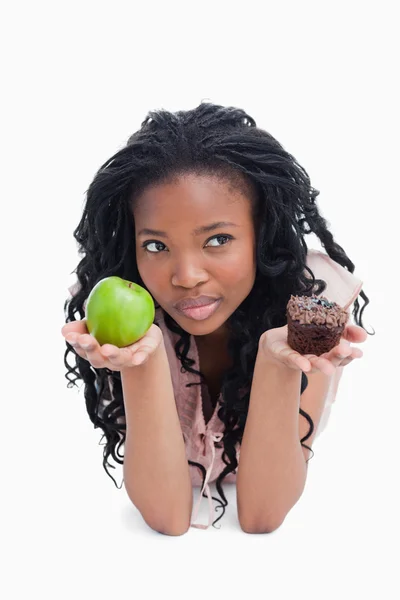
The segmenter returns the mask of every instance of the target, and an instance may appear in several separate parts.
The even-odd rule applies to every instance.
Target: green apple
[[[101,280],[94,286],[89,295],[86,304],[86,311],[87,327],[90,334],[94,336],[100,345],[108,343],[121,348],[134,343],[146,333],[154,321],[155,309],[153,299],[149,292],[139,285],[116,276],[110,276]]]

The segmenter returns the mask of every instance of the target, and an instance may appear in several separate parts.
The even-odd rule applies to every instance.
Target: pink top
[[[213,508],[209,484],[215,481],[226,465],[222,460],[223,448],[216,448],[215,443],[222,440],[224,425],[217,415],[220,405],[220,395],[210,420],[206,424],[203,409],[203,399],[210,404],[207,386],[203,384],[186,387],[187,383],[197,383],[201,377],[193,373],[181,371],[181,364],[175,353],[174,346],[179,339],[178,335],[168,329],[164,321],[162,310],[160,307],[156,312],[156,320],[162,330],[171,373],[176,405],[184,440],[187,459],[202,464],[206,470],[206,477],[194,510],[191,527],[206,529],[213,523]],[[327,287],[323,293],[329,300],[334,301],[345,308],[349,308],[358,295],[362,287],[363,282],[325,254],[315,250],[308,250],[307,263],[316,277],[326,281]],[[334,377],[327,397],[324,410],[316,432],[316,438],[325,427],[329,417],[331,406],[335,399],[336,382]],[[209,506],[209,523],[205,525],[195,522],[204,490],[206,490]],[[195,338],[190,335],[190,349],[187,355],[195,361],[191,367],[199,371],[199,357]],[[202,475],[197,467],[189,464],[192,486],[202,486]],[[236,483],[236,471],[225,477],[224,482]],[[240,451],[238,443],[236,456],[239,463]],[[73,293],[75,286],[68,289]]]
[[[213,508],[209,484],[215,481],[226,466],[222,459],[223,448],[216,448],[214,444],[222,439],[224,425],[217,415],[220,405],[221,394],[210,419],[206,424],[203,409],[203,398],[209,402],[207,386],[203,384],[186,387],[187,383],[199,382],[199,376],[189,372],[181,372],[181,364],[175,353],[174,344],[179,340],[179,336],[167,328],[164,322],[162,311],[160,307],[156,312],[156,320],[162,330],[170,367],[177,410],[184,439],[187,459],[200,463],[206,468],[206,477],[193,513],[191,527],[206,529],[213,523]],[[345,308],[349,308],[358,295],[362,287],[362,281],[356,277],[324,253],[309,249],[307,263],[316,277],[326,281],[327,287],[323,293],[329,300],[334,301]],[[331,406],[335,398],[336,387],[333,379],[326,401],[324,410],[316,434],[316,438],[325,427],[330,413]],[[209,506],[209,523],[205,525],[195,522],[204,490],[206,490]],[[190,335],[190,349],[187,355],[194,360],[193,369],[199,370],[199,357],[195,338]],[[202,486],[202,475],[197,467],[190,465],[190,471],[192,486]],[[236,471],[225,477],[224,482],[231,483],[236,482]],[[240,448],[238,443],[236,455],[239,463]]]

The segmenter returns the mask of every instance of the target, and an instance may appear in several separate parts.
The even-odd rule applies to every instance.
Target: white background
[[[398,323],[398,222],[394,214],[399,200],[398,38],[395,2],[374,2],[113,2],[15,2],[2,9],[1,209],[3,381],[1,399],[2,482],[1,505],[2,572],[0,591],[5,600],[28,598],[52,599],[169,596],[180,598],[220,597],[323,598],[378,596],[389,600],[399,597],[400,587],[394,569],[399,565],[399,396],[397,347]],[[229,504],[220,529],[190,530],[184,536],[168,538],[149,529],[122,489],[118,491],[103,469],[99,430],[93,429],[85,410],[83,390],[67,389],[63,359],[65,344],[60,332],[64,321],[63,306],[79,256],[72,233],[80,218],[86,191],[99,165],[121,148],[152,108],[190,109],[204,100],[244,108],[257,122],[279,140],[306,169],[320,194],[318,203],[336,238],[355,264],[371,302],[364,314],[366,327],[377,332],[363,344],[364,358],[347,366],[328,426],[315,443],[305,491],[280,528],[271,535],[243,534],[237,521],[234,486],[226,486]],[[206,523],[207,501],[198,517]],[[114,473],[119,484],[122,479],[122,466]]]

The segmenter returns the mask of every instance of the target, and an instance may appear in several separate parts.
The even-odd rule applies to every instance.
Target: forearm
[[[242,440],[236,484],[238,513],[241,524],[248,530],[257,530],[260,526],[262,530],[274,529],[299,499],[305,486],[307,468],[299,438],[299,416],[301,372],[267,360],[260,351],[256,360],[250,397],[248,415]]]
[[[186,457],[183,437],[175,402],[170,370],[164,344],[142,365],[121,371],[121,377],[126,417],[126,434],[124,464],[124,481],[127,492],[131,500],[141,513],[146,522],[154,529],[171,535],[182,533],[189,528],[192,509],[193,497],[188,463]]]

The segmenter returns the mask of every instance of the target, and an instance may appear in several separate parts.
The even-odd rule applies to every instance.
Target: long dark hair
[[[82,217],[73,234],[82,257],[76,269],[78,284],[76,293],[64,305],[66,323],[85,316],[84,303],[95,284],[104,277],[116,275],[145,286],[137,270],[132,203],[147,186],[166,182],[185,173],[213,175],[246,193],[251,198],[256,235],[256,278],[251,292],[228,320],[230,335],[228,351],[233,360],[232,367],[225,373],[222,384],[222,402],[217,416],[225,423],[222,460],[226,465],[215,482],[222,501],[223,513],[214,521],[213,525],[222,517],[228,504],[221,485],[224,478],[238,467],[235,448],[241,443],[247,416],[252,377],[261,332],[286,325],[286,306],[291,294],[318,294],[324,291],[327,282],[316,278],[306,265],[307,245],[304,236],[314,232],[330,257],[353,274],[355,267],[343,249],[334,239],[319,211],[315,201],[320,192],[312,187],[307,172],[269,133],[257,127],[254,119],[241,109],[203,102],[195,109],[173,113],[165,110],[150,111],[138,130],[128,140],[127,144],[100,167],[88,189]],[[125,416],[120,373],[105,369],[95,369],[67,344],[64,360],[67,371],[68,387],[72,387],[78,379],[83,379],[86,407],[89,417],[96,428],[100,427],[106,440],[103,455],[103,467],[117,486],[108,468],[116,468],[108,462],[110,455],[118,464],[123,464],[123,456],[120,452],[126,436]],[[183,368],[203,378],[203,374],[192,368],[194,361],[188,357],[190,334],[182,329],[171,316],[162,311],[167,327],[181,336],[174,348]],[[362,327],[362,314],[369,300],[362,290],[359,294],[365,303],[361,309],[357,298],[354,302],[353,314],[355,322]],[[312,451],[304,442],[313,434],[314,426],[311,417],[303,409],[298,410],[310,425],[309,432],[301,440],[302,446]],[[199,467],[205,479],[206,471],[201,464],[188,460],[189,464]],[[72,352],[76,362],[74,366],[68,365],[67,356]]]

